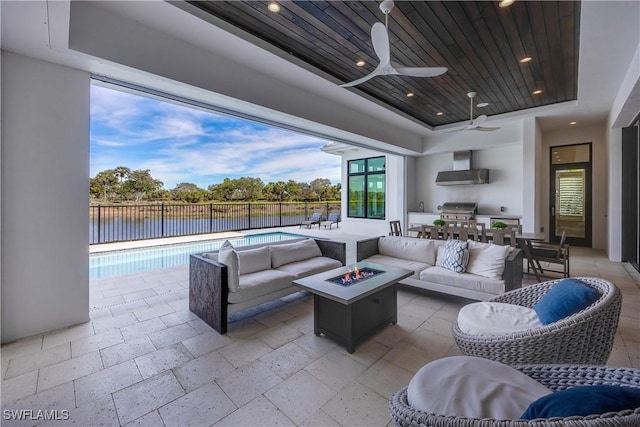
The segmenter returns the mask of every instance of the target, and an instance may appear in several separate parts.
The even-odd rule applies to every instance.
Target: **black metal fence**
[[[211,233],[297,225],[312,215],[313,212],[322,212],[325,219],[329,213],[340,210],[340,201],[325,201],[327,202],[273,203],[221,203],[199,204],[159,204],[137,205],[95,205],[89,207],[90,223],[90,244],[94,244]]]

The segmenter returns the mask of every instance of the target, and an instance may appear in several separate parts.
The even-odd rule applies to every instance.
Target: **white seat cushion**
[[[436,249],[433,241],[425,239],[419,239],[407,237],[401,237],[391,236],[389,237],[380,237],[378,241],[378,253],[381,255],[420,262],[433,265],[435,264],[436,253]]]
[[[291,263],[280,266],[277,270],[286,272],[298,278],[304,277],[329,270],[334,268],[338,268],[342,266],[341,262],[331,258],[325,257],[316,257],[305,260]]]
[[[296,278],[287,272],[276,270],[264,270],[258,272],[241,275],[239,279],[239,286],[236,292],[228,292],[228,303],[236,303],[250,300],[292,286],[292,281]]]
[[[529,405],[541,397],[553,393],[550,389],[512,367],[488,359],[466,356],[456,356],[439,359],[429,363],[421,368],[410,381],[407,392],[408,403],[415,409],[429,413],[459,417],[501,419],[519,419]]]
[[[495,335],[502,335],[532,329],[538,328],[543,326],[535,311],[530,308],[517,305],[494,302],[477,302],[462,307],[458,314],[458,326],[462,332],[472,335],[490,336]]]
[[[480,291],[485,293],[500,294],[505,292],[505,284],[504,280],[491,279],[481,276],[468,273],[457,273],[439,266],[435,266],[423,270],[420,274],[420,280],[436,283],[455,286],[460,288]]]
[[[432,266],[432,265],[426,263],[410,260],[397,258],[378,254],[377,254],[365,259],[369,262],[373,262],[388,266],[408,269],[413,271],[414,273],[412,277],[418,279],[421,271]]]

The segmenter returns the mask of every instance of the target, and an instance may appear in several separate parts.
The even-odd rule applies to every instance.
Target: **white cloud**
[[[165,103],[121,92],[92,86],[92,174],[121,165],[136,169],[150,169],[154,178],[162,180],[169,189],[179,182],[193,182],[204,187],[221,181],[228,176],[245,176],[260,177],[264,182],[293,179],[297,181],[308,182],[316,178],[327,178],[335,182],[340,181],[340,158],[324,153],[319,149],[328,141],[317,138],[239,120],[169,103]]]

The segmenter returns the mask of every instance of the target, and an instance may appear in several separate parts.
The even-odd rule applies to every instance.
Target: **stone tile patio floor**
[[[384,426],[390,423],[387,405],[392,392],[408,383],[413,374],[426,363],[445,356],[459,354],[451,335],[451,327],[459,308],[471,301],[451,296],[401,289],[398,296],[399,317],[397,325],[387,327],[350,354],[327,338],[314,336],[312,296],[302,292],[235,318],[225,336],[219,335],[188,310],[188,270],[187,265],[123,276],[93,280],[91,284],[91,322],[3,345],[0,351],[2,375],[2,409],[69,410],[69,420],[21,422],[1,420],[3,425],[41,425],[186,426],[260,426],[283,425],[320,426]],[[573,275],[603,277],[617,284],[623,292],[623,309],[609,365],[640,368],[640,276],[628,265],[609,261],[602,251],[572,247],[571,266]],[[308,230],[288,227],[283,229],[347,241],[348,264],[355,261],[355,241],[361,238],[338,230]],[[534,283],[529,275],[525,283]]]

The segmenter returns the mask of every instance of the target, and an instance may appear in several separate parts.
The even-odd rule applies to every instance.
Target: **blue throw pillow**
[[[606,385],[588,385],[575,387],[555,392],[542,397],[531,404],[520,419],[531,420],[538,418],[585,416],[610,412],[617,412],[627,409],[640,408],[640,388]]]
[[[562,280],[550,289],[540,299],[533,307],[543,325],[548,325],[580,311],[588,307],[600,297],[599,292],[581,281],[572,278]]]

